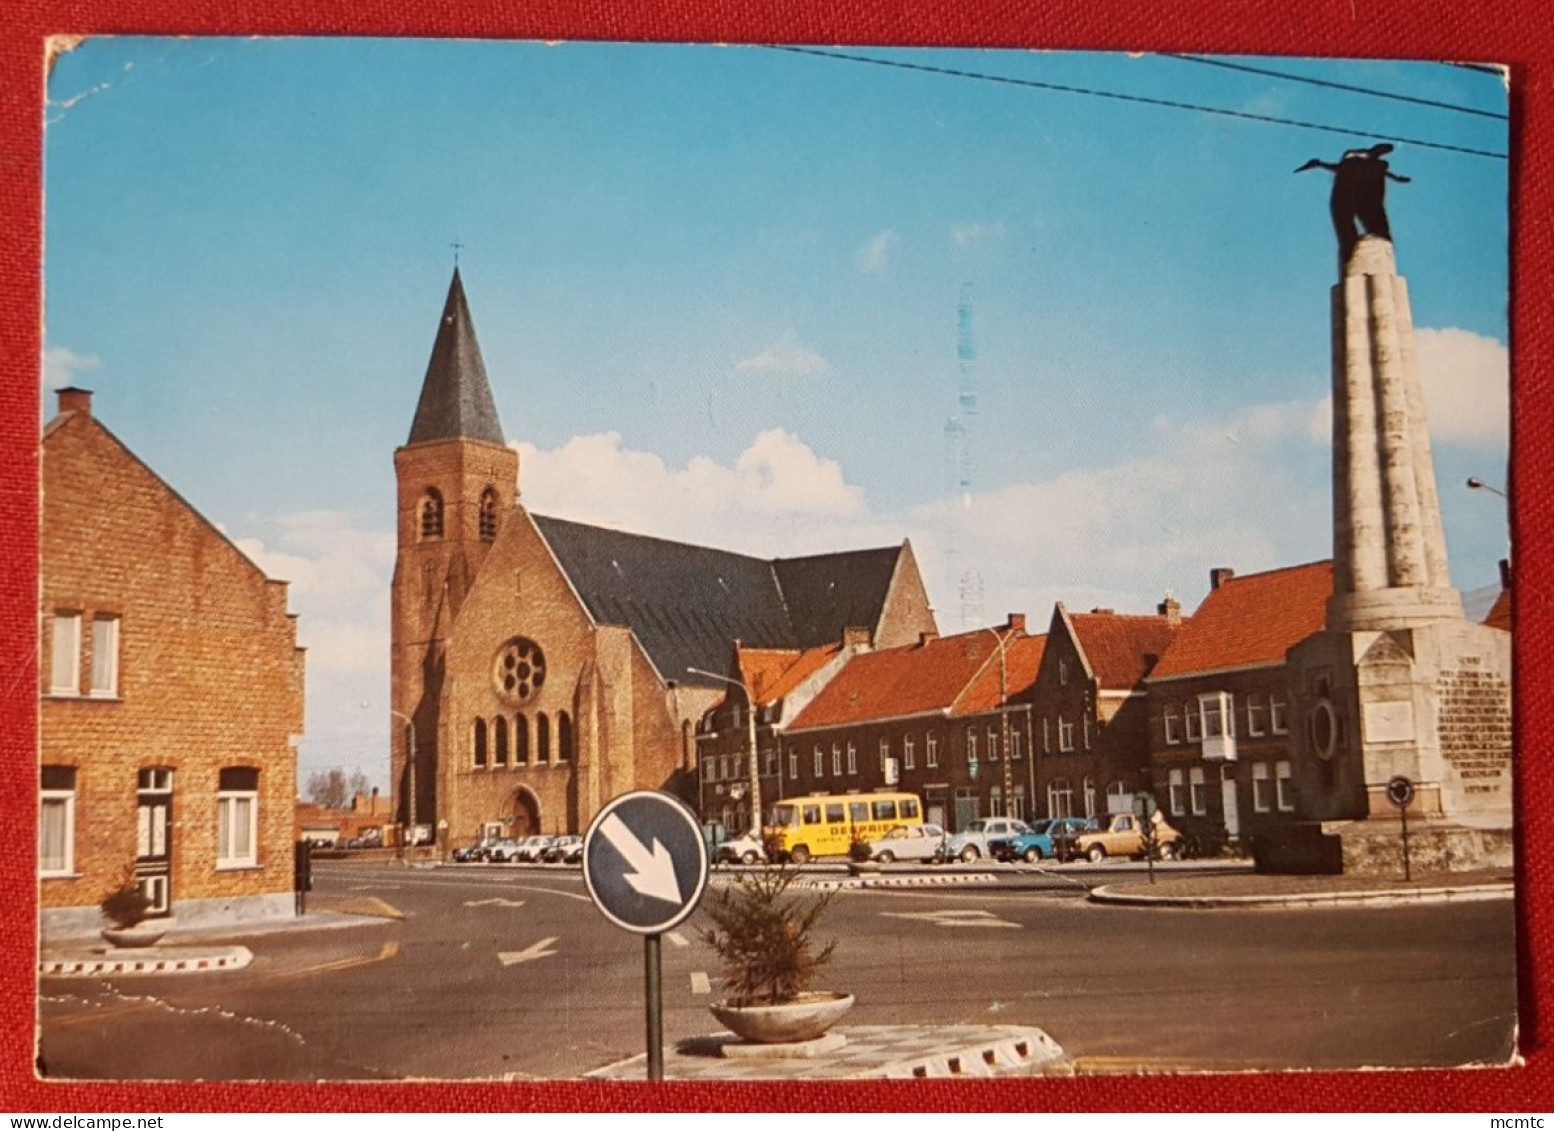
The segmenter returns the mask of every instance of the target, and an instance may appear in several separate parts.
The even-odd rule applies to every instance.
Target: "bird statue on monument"
[[[1384,157],[1395,148],[1391,143],[1381,143],[1366,149],[1352,149],[1345,152],[1337,165],[1314,158],[1293,171],[1297,173],[1318,168],[1334,173],[1334,183],[1330,201],[1331,215],[1338,240],[1341,262],[1347,262],[1362,233],[1392,240],[1385,208],[1386,180],[1409,184],[1410,178],[1392,173]]]

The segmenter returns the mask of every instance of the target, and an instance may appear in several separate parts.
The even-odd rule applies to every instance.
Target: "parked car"
[[[747,835],[723,841],[715,848],[714,863],[736,863],[751,865],[764,861],[766,857],[763,846],[751,836]]]
[[[1008,839],[1028,832],[1028,826],[1022,821],[1010,818],[986,818],[972,821],[965,829],[951,836],[944,845],[943,859],[971,862],[990,854],[989,842],[996,839]]]
[[[1121,813],[1105,818],[1100,828],[1080,834],[1075,840],[1074,851],[1092,862],[1099,862],[1109,857],[1132,858],[1142,856],[1144,852],[1141,818],[1132,813]],[[1180,851],[1181,834],[1173,828],[1157,812],[1152,816],[1161,859],[1175,859]]]
[[[484,860],[487,852],[492,845],[496,843],[498,838],[487,837],[473,844],[455,849],[451,854],[453,862],[476,862]]]
[[[540,862],[543,858],[543,853],[553,842],[555,838],[551,836],[537,835],[530,835],[518,843],[515,859],[520,862]]]
[[[574,835],[567,835],[554,838],[541,851],[539,858],[546,863],[559,863],[566,862],[568,856],[575,850],[580,860],[583,837]]]
[[[346,843],[347,848],[377,848],[382,846],[383,841],[381,828],[369,828],[363,830],[357,835],[350,838]]]
[[[884,837],[869,843],[871,858],[881,863],[890,863],[898,860],[933,861],[938,860],[945,841],[945,832],[940,826],[928,824],[909,826],[896,826]]]
[[[499,838],[488,842],[481,857],[484,861],[492,863],[509,863],[518,860],[519,842],[511,838]]]
[[[989,852],[992,857],[1007,862],[1018,860],[1033,863],[1045,859],[1057,859],[1059,855],[1059,843],[1070,842],[1082,832],[1095,830],[1094,820],[1070,817],[1066,818],[1045,818],[1031,822],[1028,832],[1014,837],[997,839],[989,841]]]

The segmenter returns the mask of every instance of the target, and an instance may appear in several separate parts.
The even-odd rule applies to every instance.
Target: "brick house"
[[[303,728],[303,659],[283,582],[273,581],[93,417],[89,391],[60,389],[58,413],[44,428],[42,444],[40,794],[39,864],[41,923],[45,935],[90,930],[101,924],[98,903],[131,867],[156,916],[175,916],[183,924],[293,915],[293,824],[296,793],[295,744]]]
[[[1134,794],[1149,782],[1149,721],[1144,682],[1184,625],[1176,601],[1167,598],[1156,615],[1130,615],[1102,609],[1071,615],[1060,601],[1055,607],[1040,668],[1030,693],[1037,754],[1037,795],[1042,815],[1091,817],[1129,809]]]
[[[504,439],[459,272],[454,271],[408,439],[394,454],[398,491],[398,548],[392,595],[392,766],[397,822],[433,826],[444,842],[470,842],[483,835],[580,832],[607,799],[634,788],[665,789],[697,804],[694,725],[727,691],[721,680],[692,671],[726,671],[736,640],[756,648],[802,651],[842,639],[845,627],[860,626],[878,643],[905,642],[934,624],[910,544],[772,561],[534,514],[520,501],[518,452]]]
[[[1013,613],[1005,625],[944,637],[925,632],[915,644],[855,654],[780,734],[779,796],[858,792],[890,788],[916,793],[924,799],[926,820],[956,831],[978,817],[1005,813],[1006,776],[1011,816],[1027,814],[1032,780],[1030,715],[1020,697],[1028,690],[1041,660],[1044,638],[1026,636],[1024,616]]]
[[[1333,564],[1326,560],[1239,577],[1228,569],[1211,570],[1209,593],[1189,621],[1185,622],[1148,678],[1150,768],[1154,790],[1168,821],[1180,830],[1209,846],[1276,830],[1301,817],[1290,733],[1291,703],[1286,666],[1287,651],[1323,627],[1327,602],[1333,591]]]

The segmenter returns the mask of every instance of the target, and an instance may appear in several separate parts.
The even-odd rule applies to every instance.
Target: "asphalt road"
[[[1018,892],[1007,885],[841,893],[822,922],[822,936],[840,940],[822,982],[858,996],[848,1024],[1008,1023],[1041,1026],[1088,1071],[1325,1068],[1504,1064],[1511,1055],[1515,1018],[1513,911],[1510,900],[1431,906],[1254,911],[1124,908],[1087,903],[1083,894],[1103,874],[1080,867],[1022,875]],[[260,934],[240,939],[256,958],[242,971],[182,977],[45,980],[40,984],[42,1068],[54,1078],[204,1079],[569,1078],[644,1051],[643,939],[613,927],[591,906],[577,869],[482,868],[411,870],[385,865],[330,862],[319,868],[316,902],[385,902],[405,918],[363,918],[350,927]],[[698,915],[663,939],[664,1036],[668,1042],[717,1030],[704,1006],[718,995],[715,957],[697,938]]]

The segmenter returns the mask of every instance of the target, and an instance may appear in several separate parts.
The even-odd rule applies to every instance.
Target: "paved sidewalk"
[[[1514,875],[1508,870],[1416,876],[1410,879],[1357,875],[1279,875],[1255,873],[1208,875],[1157,875],[1154,885],[1141,876],[1096,888],[1089,897],[1095,902],[1141,906],[1211,907],[1372,905],[1387,906],[1413,902],[1455,902],[1471,900],[1513,898],[1515,890]]]

